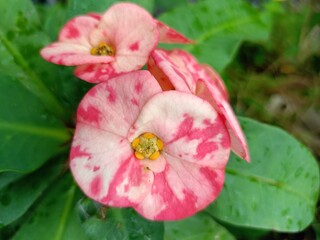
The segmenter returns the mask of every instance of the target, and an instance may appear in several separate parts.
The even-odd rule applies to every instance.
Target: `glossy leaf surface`
[[[160,20],[171,26],[184,34],[189,38],[194,40],[195,44],[189,45],[184,48],[192,53],[198,58],[199,62],[210,64],[220,73],[232,59],[241,43],[245,40],[258,41],[267,40],[269,30],[271,26],[271,21],[268,14],[262,13],[255,10],[244,1],[233,0],[223,1],[212,1],[208,0],[193,4],[185,5],[160,16]]]
[[[221,194],[215,202],[208,208],[209,212],[219,219],[233,224],[242,226],[290,232],[296,232],[302,230],[311,223],[313,219],[319,190],[319,168],[316,161],[308,150],[300,143],[291,136],[282,130],[278,128],[259,123],[253,120],[241,118],[241,123],[247,137],[252,162],[249,165],[233,155],[228,163],[226,180],[224,188]]]

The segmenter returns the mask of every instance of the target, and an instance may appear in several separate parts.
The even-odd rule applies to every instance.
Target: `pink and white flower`
[[[208,65],[200,65],[192,55],[182,50],[176,50],[168,51],[160,49],[155,49],[151,55],[148,64],[148,68],[158,81],[163,90],[176,90],[193,94],[209,102],[214,108],[224,119],[231,139],[231,148],[235,154],[249,162],[250,160],[249,152],[246,140],[238,121],[228,101],[228,96],[226,88],[220,76]]]
[[[223,186],[225,167],[229,157],[230,149],[230,143],[229,134],[223,118],[208,102],[192,94],[178,91],[163,91],[158,83],[148,71],[137,71],[119,76],[97,85],[88,92],[80,103],[77,113],[77,123],[70,156],[70,167],[75,180],[87,196],[103,204],[114,207],[132,207],[144,217],[154,220],[175,220],[184,218],[192,215],[208,206],[219,194]]]
[[[48,61],[57,64],[71,66],[77,66],[75,70],[75,75],[80,78],[89,82],[96,83],[106,80],[114,76],[142,68],[146,63],[150,54],[155,48],[160,40],[164,42],[188,43],[192,42],[181,34],[162,23],[156,20],[145,10],[137,5],[130,3],[119,3],[112,6],[102,15],[93,13],[83,16],[79,16],[72,19],[63,27],[59,35],[58,41],[51,44],[41,50],[42,57]]]

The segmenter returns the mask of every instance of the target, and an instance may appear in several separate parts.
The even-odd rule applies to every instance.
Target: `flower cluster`
[[[85,95],[78,108],[76,128],[70,155],[70,167],[76,182],[87,196],[105,205],[115,207],[132,207],[144,217],[154,220],[175,220],[184,218],[192,215],[208,206],[218,195],[223,187],[226,165],[231,150],[244,159],[250,161],[246,141],[238,122],[228,102],[228,95],[222,80],[209,66],[199,64],[193,56],[181,50],[168,51],[157,48],[158,43],[191,43],[193,42],[163,23],[153,18],[148,12],[136,5],[129,3],[120,3],[112,6],[102,15],[94,13],[73,18],[61,30],[58,41],[42,49],[41,54],[46,60],[60,65],[76,66],[75,75],[83,80],[97,84]],[[148,70],[140,70],[146,64]]]

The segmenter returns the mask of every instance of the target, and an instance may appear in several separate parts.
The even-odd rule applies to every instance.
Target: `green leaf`
[[[189,2],[186,0],[174,0],[176,1],[168,0],[155,0],[155,7],[156,5],[155,11],[156,13],[161,12],[165,12],[170,10],[176,7],[182,5],[184,5]]]
[[[16,181],[17,180],[23,176],[25,175],[17,172],[0,172],[0,192],[1,190],[1,189],[5,187],[12,182]]]
[[[62,123],[48,113],[40,102],[38,98],[34,96],[17,82],[10,78],[0,74],[0,137],[0,172],[7,171],[16,171],[25,173],[30,172],[38,168],[52,156],[62,150],[65,142],[70,139],[70,135]]]
[[[67,8],[65,4],[64,5],[57,3],[55,4],[49,4],[51,5],[43,4],[37,5],[38,14],[41,21],[43,23],[42,28],[47,35],[50,36],[50,39],[55,40],[58,38],[58,35],[61,28],[68,20],[67,17]]]
[[[180,239],[187,240],[210,240],[214,239],[225,240],[234,240],[235,238],[223,227],[217,223],[207,214],[203,212],[201,212],[196,215],[180,221],[165,222],[165,238],[163,239],[170,240]]]
[[[24,177],[21,179],[12,183],[4,188],[0,190],[0,225],[4,226],[9,224],[17,219],[22,216],[39,197],[43,194],[44,190],[48,187],[61,171],[61,165],[52,166],[52,164],[48,165],[50,166],[45,166],[34,173]]]
[[[242,226],[238,226],[224,222],[220,224],[222,224],[236,239],[254,240],[265,239],[269,239],[265,237],[273,231],[270,230],[264,230],[255,228],[251,228]]]
[[[32,29],[39,27],[38,17],[35,9],[31,1],[27,0],[12,0],[10,1],[0,1],[0,6],[1,12],[1,16],[0,27],[1,31],[11,31],[10,34],[14,34],[20,31],[25,33],[32,31]]]
[[[232,155],[226,170],[226,181],[222,193],[218,198],[207,210],[220,220],[236,225],[265,229],[269,229],[288,232],[295,232],[300,231],[307,227],[313,220],[319,191],[319,168],[316,161],[307,149],[300,143],[281,129],[260,123],[249,119],[241,118],[241,123],[248,140],[252,162],[248,164],[234,155]]]
[[[0,1],[0,11],[2,13],[2,20],[0,24],[0,72],[4,75],[8,75],[18,81],[27,89],[41,100],[48,110],[60,118],[66,120],[69,116],[66,114],[65,109],[57,98],[42,80],[45,79],[50,79],[50,73],[42,66],[44,61],[40,58],[39,53],[40,48],[48,42],[48,38],[41,30],[41,25],[37,14],[32,4],[27,0],[14,0],[10,1]]]
[[[98,204],[90,200],[86,199],[80,203],[78,208],[83,220],[82,224],[86,232],[90,239],[97,240],[122,239],[126,240],[131,239],[142,239],[163,240],[163,232],[164,230],[162,222],[156,222],[147,220],[142,217],[136,213],[133,209],[129,208],[103,208]],[[103,211],[104,210],[106,211],[102,214],[106,216],[101,216]]]
[[[88,240],[84,233],[83,229],[81,228],[80,221],[76,213],[75,206],[81,195],[73,183],[70,175],[66,174],[52,187],[44,199],[39,204],[26,222],[21,227],[11,240],[25,240],[26,238],[34,240],[69,240],[73,239],[80,240]]]
[[[92,0],[85,0],[87,1],[79,0],[69,0],[68,3],[69,13],[69,17],[72,17],[77,15],[86,14],[90,12],[93,12],[104,13],[112,4],[120,2],[116,0],[98,0],[100,1]],[[135,3],[139,5],[147,10],[151,13],[153,12],[154,2],[154,0],[132,0],[129,2]]]
[[[267,40],[271,26],[272,21],[269,17],[269,13],[260,12],[253,9],[249,4],[244,1],[235,0],[221,1],[206,0],[198,3],[180,7],[171,12],[162,15],[159,19],[183,33],[188,37],[196,41],[196,43],[185,47],[185,49],[196,55],[200,62],[206,63],[212,65],[220,73],[233,58],[239,46],[244,40],[257,41],[263,41]]]

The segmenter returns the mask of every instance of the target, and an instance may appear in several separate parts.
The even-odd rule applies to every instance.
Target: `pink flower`
[[[228,96],[226,88],[223,82],[217,73],[212,68],[207,65],[200,65],[194,57],[190,54],[181,50],[165,51],[167,50],[156,49],[151,55],[148,64],[149,69],[158,81],[163,90],[176,90],[194,94],[210,103],[214,108],[224,119],[231,139],[231,148],[235,154],[249,162],[250,158],[247,143],[245,137],[233,111],[228,101]]]
[[[132,207],[144,217],[154,220],[175,220],[187,217],[192,215],[208,206],[219,194],[223,185],[225,167],[229,157],[230,149],[230,139],[223,119],[208,102],[192,94],[176,91],[163,91],[158,83],[148,71],[137,71],[119,76],[97,85],[88,92],[80,103],[77,114],[77,123],[70,156],[70,167],[75,180],[87,196],[103,204],[114,207]]]
[[[102,15],[93,13],[85,16],[79,16],[72,19],[63,27],[59,35],[58,41],[51,44],[41,50],[42,57],[48,61],[57,64],[71,66],[77,66],[75,70],[75,75],[80,78],[89,82],[97,83],[108,79],[119,74],[139,69],[145,65],[151,52],[157,45],[159,40],[165,42],[189,43],[190,41],[182,35],[160,22],[152,18],[150,14],[142,8],[137,5],[130,3],[120,3],[112,6]]]

